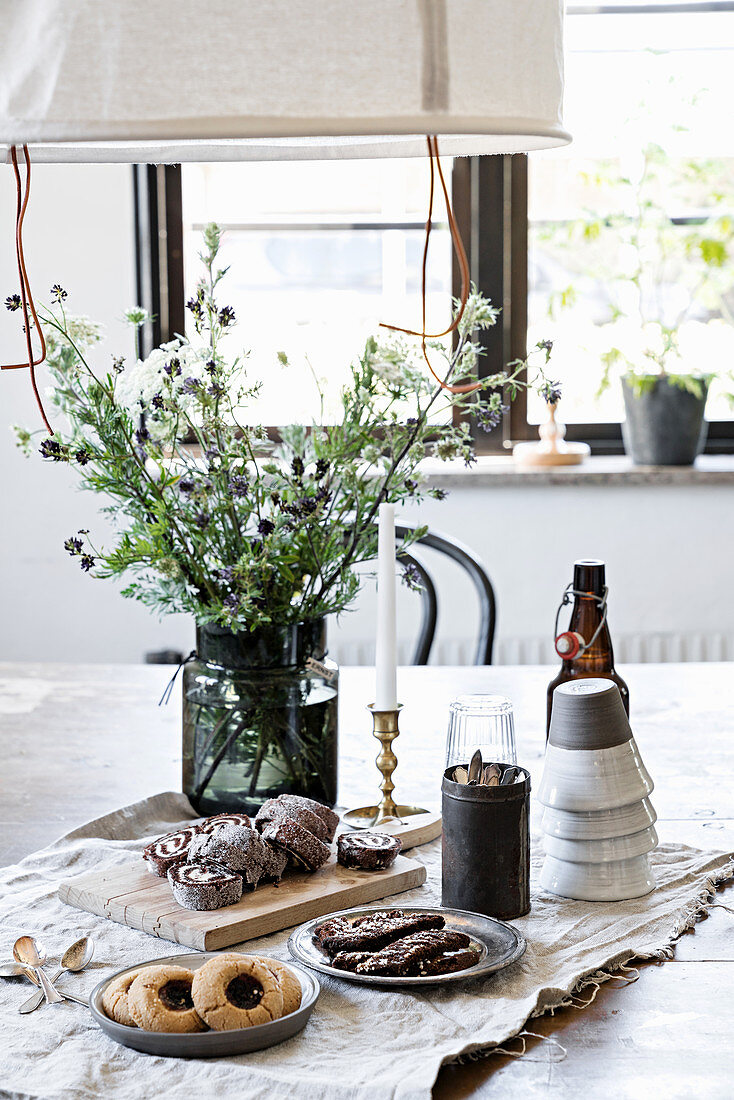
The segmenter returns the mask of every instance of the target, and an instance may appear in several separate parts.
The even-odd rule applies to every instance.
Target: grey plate
[[[331,976],[361,984],[384,987],[391,986],[403,986],[442,985],[485,976],[505,968],[521,957],[526,948],[526,941],[512,926],[500,920],[472,912],[440,907],[399,907],[405,914],[440,914],[446,919],[446,928],[468,934],[478,952],[478,962],[470,968],[449,974],[418,977],[387,977],[355,974],[335,968],[313,940],[313,932],[317,926],[334,917],[352,918],[374,912],[387,911],[384,906],[365,906],[341,911],[315,919],[302,925],[291,934],[287,945],[293,957],[310,968]]]
[[[102,997],[107,986],[118,977],[146,965],[180,964],[194,971],[210,959],[219,956],[219,952],[200,953],[196,952],[154,959],[120,970],[96,986],[90,997],[90,1010],[98,1025],[115,1041],[142,1052],[162,1056],[192,1058],[227,1056],[257,1051],[277,1044],[291,1037],[303,1029],[312,1012],[320,993],[319,983],[315,976],[298,966],[291,966],[301,983],[302,1001],[298,1010],[281,1019],[244,1029],[178,1034],[147,1031],[120,1024],[110,1019],[102,1009]]]

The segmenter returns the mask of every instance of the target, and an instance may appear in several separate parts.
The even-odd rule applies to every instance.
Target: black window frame
[[[485,353],[479,362],[482,377],[502,371],[507,363],[526,356],[528,289],[528,159],[526,154],[456,158],[452,174],[453,209],[465,244],[472,281],[502,310],[497,324],[479,335]],[[137,303],[147,309],[154,319],[143,328],[141,344],[143,354],[185,332],[185,303],[181,165],[133,165],[133,179]],[[537,438],[537,426],[527,422],[527,399],[521,390],[498,428],[490,433],[475,430],[475,443],[478,454],[509,454],[514,442]],[[567,424],[566,439],[588,443],[594,455],[623,455],[621,422]],[[709,421],[704,454],[734,454],[734,421]],[[459,294],[460,276],[454,256],[452,280],[454,296]]]

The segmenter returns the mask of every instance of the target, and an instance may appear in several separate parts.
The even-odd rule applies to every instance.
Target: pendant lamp
[[[18,188],[16,247],[26,329],[34,310],[22,251],[22,222],[28,200],[30,163],[172,163],[210,161],[325,159],[424,156],[429,134],[439,139],[441,152],[451,156],[513,153],[564,145],[570,140],[561,118],[563,79],[563,0],[206,0],[26,0],[3,4],[3,33],[0,39],[0,160],[13,162]],[[37,362],[29,343],[27,364],[32,375]],[[24,187],[19,173],[24,158],[27,172]]]

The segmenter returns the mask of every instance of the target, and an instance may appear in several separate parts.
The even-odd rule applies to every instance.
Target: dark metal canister
[[[525,778],[507,786],[469,786],[449,779],[454,767],[446,770],[442,783],[443,840],[442,845],[442,904],[447,907],[463,909],[506,920],[524,916],[530,909],[529,874],[529,814],[530,774],[523,768],[519,769]]]

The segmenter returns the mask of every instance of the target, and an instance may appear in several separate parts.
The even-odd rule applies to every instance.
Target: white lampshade
[[[518,152],[561,145],[570,140],[561,123],[563,77],[562,0],[122,0],[20,0],[4,6],[0,54],[0,156],[12,144],[29,144],[33,160],[63,162],[116,161],[151,162],[287,159],[426,155],[425,134],[439,134],[441,152],[450,155]]]

